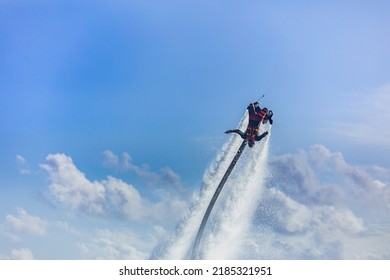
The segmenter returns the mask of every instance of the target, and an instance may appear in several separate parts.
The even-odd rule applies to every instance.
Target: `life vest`
[[[268,109],[264,108],[259,111],[251,110],[249,110],[249,125],[255,127],[255,126],[259,126],[260,122],[266,123],[264,122],[264,118],[268,112]]]
[[[268,112],[268,109],[264,108],[262,109],[261,109],[259,113],[258,113],[261,118],[261,119],[265,119],[264,118]]]
[[[245,133],[246,139],[246,140],[250,140],[255,141],[256,136],[257,136],[259,131],[259,127],[257,126],[249,126],[248,124],[248,126]]]

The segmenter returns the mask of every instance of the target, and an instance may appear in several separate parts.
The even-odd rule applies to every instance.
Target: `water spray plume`
[[[259,134],[268,129],[269,135],[256,144],[254,148],[245,150],[242,154],[219,196],[218,200],[214,201],[215,205],[205,226],[202,237],[198,242],[196,250],[196,258],[203,259],[240,259],[242,243],[248,233],[254,213],[259,202],[267,175],[267,166],[271,126],[261,125]],[[151,258],[158,259],[189,259],[193,257],[193,247],[200,225],[214,194],[242,143],[242,138],[233,134],[223,146],[204,175],[202,189],[194,196],[189,212],[178,225],[176,231],[169,240],[155,251]],[[248,122],[248,113],[246,112],[237,127],[244,131]]]

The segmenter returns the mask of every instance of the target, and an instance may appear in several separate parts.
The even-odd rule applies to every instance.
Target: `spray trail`
[[[229,240],[239,247],[239,241],[249,225],[251,217],[256,206],[256,202],[259,197],[260,193],[258,189],[261,184],[264,172],[258,172],[266,161],[269,135],[254,146],[255,148],[247,150],[243,155],[225,186],[217,202],[206,227],[200,250],[200,254],[201,258],[234,258],[237,250],[226,251],[223,244]],[[154,252],[151,258],[164,259],[188,259],[192,250],[192,246],[201,221],[211,199],[217,186],[237,151],[243,140],[238,136],[231,136],[228,141],[222,148],[215,160],[205,174],[203,180],[203,186],[199,194],[193,198],[193,202],[189,213],[178,226],[175,233],[168,242]],[[244,131],[248,121],[247,111],[239,123],[238,128]]]
[[[247,141],[243,141],[241,145],[234,158],[230,164],[228,168],[220,182],[209,204],[203,217],[202,221],[195,239],[192,251],[192,259],[196,259],[198,255],[198,250],[201,239],[209,217],[213,208],[214,204],[216,203],[217,199],[223,188],[227,180],[234,168],[234,167],[239,159],[247,144]]]
[[[203,241],[203,259],[232,259],[239,258],[246,252],[241,252],[242,244],[250,227],[253,216],[257,205],[261,197],[264,183],[268,173],[267,162],[269,146],[269,135],[257,144],[252,149],[248,149],[234,173],[225,186],[226,191],[220,198],[219,208],[216,208],[213,217],[210,221],[208,232],[205,232],[205,238]]]

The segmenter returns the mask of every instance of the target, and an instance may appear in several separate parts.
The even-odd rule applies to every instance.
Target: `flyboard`
[[[213,207],[221,191],[231,172],[236,164],[247,144],[247,140],[244,140],[238,150],[236,154],[220,182],[210,202],[203,218],[197,234],[196,238],[194,242],[192,253],[192,259],[196,259],[198,256],[198,250],[201,239],[208,219],[212,210]]]

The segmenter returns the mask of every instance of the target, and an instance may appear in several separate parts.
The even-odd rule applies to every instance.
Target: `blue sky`
[[[227,138],[223,131],[235,127],[242,116],[248,103],[265,94],[262,104],[275,112],[272,135],[271,154],[278,158],[290,154],[299,156],[301,150],[309,151],[313,145],[320,144],[333,153],[340,152],[347,163],[373,173],[369,175],[389,189],[390,162],[387,155],[390,148],[388,127],[390,94],[390,36],[389,3],[384,1],[250,1],[141,1],[14,1],[0,0],[0,169],[0,258],[30,257],[41,258],[125,257],[144,258],[151,251],[147,245],[157,241],[164,230],[169,232],[179,218],[178,209],[184,209],[192,192],[199,189],[204,171]],[[98,246],[87,242],[87,236],[113,238],[138,245],[136,253],[122,252],[112,255],[96,251]],[[148,212],[140,217],[129,214],[138,208],[114,208],[118,190],[140,199],[139,210]],[[110,194],[110,207],[100,209],[98,188]],[[83,193],[89,202],[75,200],[71,195],[90,187],[95,191]],[[45,238],[51,244],[59,244],[59,239],[69,246],[57,245],[60,252],[53,253],[44,244]],[[147,241],[139,237],[152,226],[157,226]],[[163,216],[177,214],[170,222],[156,216],[157,211]],[[56,183],[68,190],[55,188]],[[386,215],[382,223],[390,221]]]

